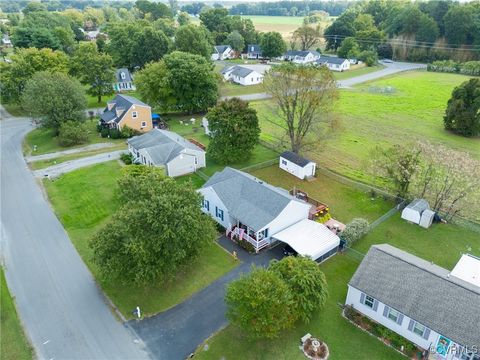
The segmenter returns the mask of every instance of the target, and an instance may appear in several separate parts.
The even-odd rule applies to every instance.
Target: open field
[[[85,144],[81,144],[77,146],[69,147],[62,147],[58,142],[57,138],[53,136],[53,131],[49,129],[37,128],[27,134],[24,141],[24,155],[37,155],[55,152],[73,148],[80,147],[90,144],[96,143],[111,142],[118,144],[124,144],[126,139],[116,139],[102,138],[96,129],[97,120],[93,119],[94,120],[87,120],[86,122],[89,128],[89,142]],[[37,147],[36,153],[32,153],[35,144]]]
[[[365,167],[369,159],[371,150],[377,145],[387,147],[395,144],[419,141],[427,141],[470,153],[473,157],[480,158],[480,138],[465,138],[445,131],[443,127],[443,114],[448,100],[454,87],[465,81],[469,77],[453,74],[433,73],[421,71],[412,71],[357,86],[352,90],[340,90],[340,98],[334,112],[340,121],[340,129],[333,135],[322,141],[321,147],[306,154],[323,166],[351,177],[366,181],[372,180],[365,172]],[[278,125],[280,121],[275,109],[270,101],[252,102],[253,107],[257,109],[262,130],[262,139],[273,142],[285,132]],[[395,90],[390,94],[378,92],[388,87]]]
[[[122,284],[101,279],[98,270],[92,260],[92,252],[88,245],[88,241],[99,228],[104,225],[120,205],[115,195],[116,184],[119,177],[121,167],[117,161],[113,161],[81,169],[65,175],[54,181],[45,180],[44,185],[56,213],[64,226],[77,250],[105,292],[126,318],[132,318],[131,311],[135,306],[139,305],[146,316],[165,310],[184,300],[233,268],[239,263],[215,243],[207,247],[199,258],[193,261],[170,282],[160,282],[147,287],[140,286],[133,284]]]
[[[1,284],[0,295],[0,335],[0,358],[3,360],[29,360],[33,359],[33,351],[25,335],[17,314],[16,308],[7,286],[3,268],[0,267],[0,280]]]

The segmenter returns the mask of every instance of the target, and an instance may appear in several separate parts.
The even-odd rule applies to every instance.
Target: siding
[[[195,161],[195,156],[187,154],[180,154],[169,162],[167,164],[167,172],[168,176],[174,177],[186,174],[195,172],[196,168]]]
[[[210,215],[215,221],[221,225],[226,228],[230,227],[232,224],[236,224],[236,220],[231,217],[226,207],[211,187],[203,188],[198,190],[199,193],[203,195],[204,199],[209,201],[209,211],[202,207],[202,211]],[[224,219],[223,221],[219,218],[216,217],[215,207],[224,211]]]
[[[120,129],[126,126],[139,131],[147,132],[153,129],[151,111],[152,108],[138,105],[134,105],[127,110],[127,112],[122,119],[119,124]],[[138,117],[133,119],[132,115],[133,111],[137,111]],[[146,122],[147,126],[145,127],[141,127],[141,122]]]

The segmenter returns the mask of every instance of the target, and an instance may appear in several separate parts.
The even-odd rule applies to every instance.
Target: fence
[[[345,247],[343,251],[343,254],[351,258],[360,263],[363,259],[365,256],[366,255],[362,253],[349,247]]]
[[[369,227],[369,231],[373,230],[376,227],[388,219],[406,206],[406,201],[404,200],[386,213],[371,223]]]
[[[278,164],[279,160],[276,158],[274,159],[268,160],[264,162],[248,166],[241,169],[239,170],[246,172],[248,172],[264,168],[277,164]]]
[[[198,170],[197,169],[196,174],[200,176],[203,180],[208,181],[209,178],[211,178],[200,170]]]

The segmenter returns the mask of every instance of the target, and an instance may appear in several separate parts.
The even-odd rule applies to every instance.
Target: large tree
[[[325,67],[306,66],[287,63],[271,69],[266,75],[264,81],[264,88],[271,95],[278,112],[292,151],[296,153],[313,144],[318,143],[319,137],[324,134],[326,125],[334,124],[331,110],[337,97],[337,90],[335,80],[330,70]]]
[[[322,34],[320,26],[313,27],[309,25],[302,25],[301,27],[295,30],[293,34],[293,38],[295,42],[299,43],[300,47],[300,50],[308,50],[317,45],[320,41]]]
[[[286,283],[275,273],[266,269],[260,268],[253,268],[251,273],[243,276],[239,279],[234,281],[228,285],[225,300],[227,304],[227,318],[234,324],[240,327],[251,338],[272,338],[277,337],[280,331],[291,327],[296,319],[294,312],[294,302],[292,292]]]
[[[102,102],[102,96],[113,94],[113,89],[112,84],[114,80],[114,71],[112,58],[107,54],[99,53],[95,43],[81,43],[71,58],[70,73],[79,78],[81,83],[88,86],[87,93],[98,98],[98,103]]]
[[[210,38],[210,35],[205,27],[192,24],[187,24],[178,28],[175,35],[175,46],[176,50],[190,53],[202,56],[209,60],[213,51],[213,45]]]
[[[284,54],[286,50],[286,44],[282,37],[280,33],[276,32],[268,32],[261,35],[260,44],[262,51],[262,55],[267,58],[273,58],[278,57]]]
[[[244,50],[245,46],[244,38],[242,36],[237,30],[233,30],[227,37],[226,41],[236,52],[240,53]]]
[[[141,95],[150,105],[159,107],[165,110],[173,110],[191,113],[193,112],[204,111],[215,105],[218,97],[218,82],[212,65],[210,61],[201,56],[183,52],[176,51],[165,56],[160,62],[148,64],[143,70],[137,73],[136,80],[137,90]]]
[[[212,139],[209,144],[208,149],[208,154],[214,159],[220,163],[224,164],[240,162],[249,158],[254,147],[258,143],[260,131],[256,110],[249,107],[248,103],[237,98],[233,98],[228,100],[224,100],[208,112],[207,116],[209,123],[209,128],[212,134]]]
[[[339,57],[343,58],[352,59],[357,58],[360,53],[360,48],[357,41],[353,37],[349,37],[345,39],[344,39],[341,46],[338,49],[337,53]]]
[[[153,61],[157,61],[167,54],[171,46],[171,41],[162,31],[153,29],[152,27],[145,27],[134,35],[134,43],[131,49],[131,60],[129,66],[131,68],[142,67],[146,64]]]
[[[140,187],[145,191],[144,196],[133,197],[124,203],[107,224],[95,234],[90,243],[94,256],[94,260],[104,277],[127,282],[131,281],[145,283],[164,281],[174,276],[181,267],[188,264],[199,255],[205,246],[214,241],[216,234],[215,227],[211,219],[203,214],[200,209],[201,197],[190,184],[180,184],[170,177],[159,180],[157,173],[150,176],[137,177],[137,181],[129,185],[136,187],[138,182],[144,184]]]
[[[468,81],[464,82],[453,90],[452,95],[448,102],[444,118],[444,123],[445,129],[449,130],[464,136],[475,136],[480,135],[480,80],[477,78],[473,78]]]
[[[74,121],[83,121],[85,117],[86,100],[84,91],[82,85],[76,80],[63,73],[38,72],[27,82],[22,97],[22,101],[23,107],[33,115],[41,118],[42,126],[55,130],[57,135],[61,125],[69,120]]]
[[[53,51],[50,49],[43,49],[30,48],[26,49],[17,49],[15,53],[11,55],[11,63],[0,62],[0,70],[2,78],[0,84],[1,95],[4,102],[12,102],[16,103],[20,102],[21,98],[26,83],[37,71],[67,72],[68,68],[68,58],[62,51]]]
[[[295,315],[300,319],[305,322],[309,321],[314,314],[325,304],[328,296],[328,292],[326,278],[316,262],[308,258],[300,256],[296,257],[291,256],[283,258],[281,261],[275,261],[270,264],[269,270],[279,275],[281,279],[285,282],[290,289],[294,300],[293,306]]]

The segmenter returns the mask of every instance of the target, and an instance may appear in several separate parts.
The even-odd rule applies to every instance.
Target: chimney
[[[107,107],[108,111],[111,111],[113,107],[115,104],[113,101],[109,101],[108,103],[107,101]]]

